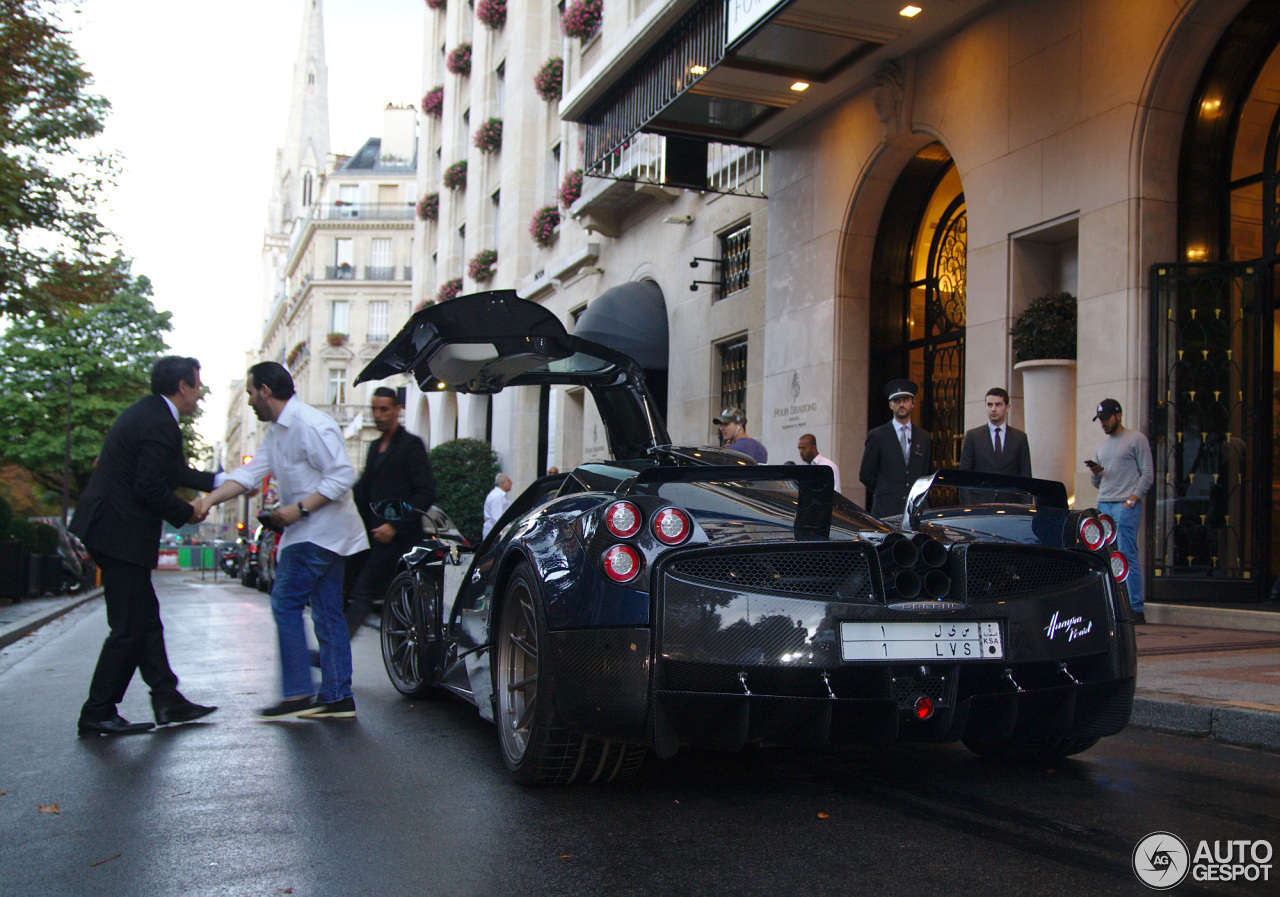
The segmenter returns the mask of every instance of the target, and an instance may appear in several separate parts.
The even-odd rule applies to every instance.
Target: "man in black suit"
[[[989,424],[965,431],[959,470],[1032,477],[1032,468],[1029,446],[1025,432],[1008,425],[1009,397],[1007,391],[995,386],[986,393],[986,407]]]
[[[370,508],[371,503],[384,500],[399,500],[421,510],[429,509],[435,500],[435,485],[426,449],[421,439],[399,425],[402,404],[395,389],[380,386],[374,392],[371,402],[373,418],[382,438],[370,445],[363,471],[353,488],[353,498],[370,537],[370,549],[366,553],[351,590],[351,600],[345,612],[349,633],[353,637],[369,612],[373,601],[384,596],[395,572],[397,560],[420,540],[422,533],[421,515],[415,514],[393,522],[377,517]]]
[[[858,479],[865,485],[871,515],[881,518],[903,514],[910,485],[929,470],[931,455],[931,434],[910,422],[918,386],[908,379],[891,380],[884,388],[893,417],[891,421],[868,431]]]
[[[215,475],[188,467],[184,457],[178,416],[193,413],[202,394],[198,361],[194,359],[168,355],[156,361],[151,373],[151,394],[123,411],[107,434],[91,480],[81,496],[69,529],[81,538],[101,570],[109,628],[77,725],[80,736],[134,734],[152,729],[152,723],[130,723],[116,712],[136,669],[150,688],[156,723],[187,722],[213,712],[217,707],[196,705],[178,691],[178,680],[168,663],[158,602],[151,580],[151,570],[156,567],[163,519],[176,527],[203,519],[203,511],[173,494],[179,486],[208,492],[215,487]]]

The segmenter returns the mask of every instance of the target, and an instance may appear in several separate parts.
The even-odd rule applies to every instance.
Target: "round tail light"
[[[625,501],[620,501],[612,504],[605,510],[604,516],[607,529],[616,537],[624,539],[630,538],[638,533],[641,527],[641,517],[639,509],[632,503]]]
[[[1105,543],[1109,545],[1114,544],[1117,538],[1117,528],[1113,518],[1106,514],[1100,514],[1097,518],[1101,524],[1104,532]]]
[[[656,513],[653,518],[652,527],[654,534],[658,540],[667,545],[675,545],[681,543],[689,537],[692,529],[691,520],[685,512],[675,508],[664,508]]]
[[[1080,539],[1086,548],[1092,551],[1102,547],[1105,541],[1104,527],[1097,517],[1086,517],[1080,522],[1079,535]]]
[[[1126,580],[1128,575],[1129,569],[1127,560],[1121,552],[1117,551],[1113,551],[1110,556],[1109,562],[1112,575],[1117,582],[1122,582]]]
[[[920,696],[916,698],[913,707],[913,711],[916,718],[923,721],[931,718],[934,712],[934,705],[932,700],[925,696]]]
[[[603,564],[606,574],[615,582],[624,583],[633,580],[639,573],[641,566],[640,558],[636,551],[627,545],[614,545],[606,551],[603,557]]]

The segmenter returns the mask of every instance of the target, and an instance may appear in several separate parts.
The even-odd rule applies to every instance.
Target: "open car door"
[[[671,443],[664,421],[644,383],[643,371],[633,359],[604,345],[570,335],[556,316],[539,304],[519,298],[513,289],[476,293],[426,307],[415,314],[379,354],[357,375],[356,384],[410,371],[423,392],[450,390],[491,396],[509,386],[559,384],[584,386],[592,392],[607,432],[610,448],[616,460],[641,457],[654,447]]]

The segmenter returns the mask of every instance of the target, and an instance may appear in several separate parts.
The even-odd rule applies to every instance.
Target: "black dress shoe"
[[[181,723],[193,721],[214,712],[218,707],[201,705],[188,701],[155,709],[155,719],[157,725],[164,725],[172,723]]]
[[[109,736],[139,734],[153,729],[155,725],[149,722],[132,723],[118,715],[106,721],[78,720],[78,733],[80,737],[104,735]]]

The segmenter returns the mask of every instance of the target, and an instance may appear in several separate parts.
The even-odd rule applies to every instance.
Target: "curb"
[[[1140,697],[1135,698],[1129,726],[1165,733],[1212,739],[1225,744],[1276,751],[1280,751],[1280,713],[1237,707]]]
[[[30,634],[32,630],[37,629],[68,612],[102,595],[104,589],[99,586],[81,595],[68,598],[68,603],[53,610],[42,611],[11,624],[0,630],[0,649],[7,647]]]

